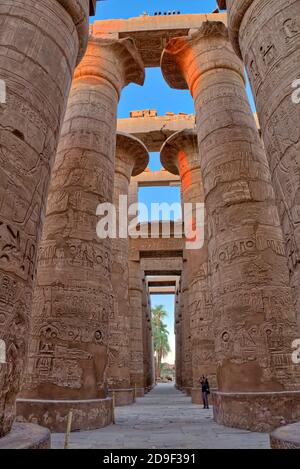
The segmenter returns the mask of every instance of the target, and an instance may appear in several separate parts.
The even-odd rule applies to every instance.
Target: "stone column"
[[[248,73],[260,123],[262,135],[271,171],[271,175],[281,222],[283,228],[291,282],[294,292],[299,331],[300,329],[300,169],[299,165],[300,139],[299,123],[300,119],[299,87],[300,35],[300,2],[296,0],[277,0],[273,2],[266,0],[227,0],[230,38],[236,52],[244,61]]]
[[[0,33],[1,59],[1,92],[6,88],[6,100],[0,107],[0,144],[1,148],[0,169],[0,298],[0,340],[4,341],[6,352],[6,363],[0,363],[0,438],[9,432],[15,416],[15,401],[21,385],[26,356],[37,250],[45,214],[45,206],[50,176],[73,73],[75,66],[80,60],[85,51],[88,37],[89,4],[87,0],[70,1],[54,0],[17,0],[6,0],[1,6],[1,29]]]
[[[33,307],[33,315],[28,367],[25,385],[18,407],[18,415],[27,420],[33,419],[54,431],[65,431],[68,411],[73,408],[73,430],[101,427],[111,422],[111,411],[110,400],[106,398],[106,385],[104,375],[107,364],[108,322],[113,313],[113,294],[111,280],[111,239],[101,239],[96,232],[99,219],[95,213],[99,204],[113,201],[116,136],[116,116],[118,102],[122,88],[133,81],[142,85],[144,77],[144,68],[133,42],[129,39],[116,40],[91,37],[86,55],[75,73],[55,163],[47,206],[47,213],[39,255],[39,260]]]
[[[149,160],[149,154],[142,142],[128,134],[118,132],[117,137],[115,166],[114,193],[113,199],[117,214],[119,228],[121,221],[125,222],[125,233],[117,232],[117,238],[112,240],[112,284],[115,301],[115,307],[112,315],[109,319],[109,344],[108,351],[109,355],[108,366],[106,373],[110,390],[115,391],[116,401],[116,405],[123,405],[132,404],[134,397],[134,392],[130,378],[130,362],[129,323],[130,319],[129,302],[129,281],[128,260],[129,238],[125,237],[128,226],[120,209],[119,201],[123,205],[123,209],[127,210],[127,200],[120,201],[120,197],[128,197],[129,187],[131,176],[135,176],[144,171],[148,164]]]
[[[187,395],[191,395],[191,391],[193,386],[192,360],[191,349],[191,338],[190,319],[191,321],[188,296],[189,294],[188,288],[187,269],[187,261],[188,260],[184,259],[181,280],[180,308],[182,315],[182,389]]]
[[[143,293],[142,276],[140,262],[141,261],[131,260],[129,262],[129,291],[130,313],[130,367],[131,385],[135,387],[137,397],[142,397],[144,394],[144,369],[143,358],[144,354],[143,347],[143,320],[142,301]]]
[[[142,329],[143,337],[143,353],[144,375],[144,391],[147,392],[148,388],[149,365],[148,334],[148,326],[147,322],[148,316],[148,306],[147,287],[146,280],[144,276],[143,281],[143,295],[142,304],[143,310],[142,314],[143,324],[143,331]]]
[[[261,431],[268,431],[284,423],[300,419],[299,366],[292,364],[292,342],[296,336],[295,312],[292,303],[282,234],[272,187],[269,166],[257,131],[244,86],[243,64],[235,54],[230,44],[226,27],[220,22],[204,22],[199,31],[190,36],[172,40],[164,52],[162,60],[163,72],[170,85],[177,88],[189,88],[195,102],[198,140],[209,232],[208,247],[214,308],[214,331],[216,348],[218,391],[214,397],[214,414],[217,421],[226,425]]]
[[[182,346],[181,341],[182,343],[182,317],[180,307],[180,295],[179,290],[177,290],[175,300],[175,384],[177,389],[182,390],[182,352],[181,350]]]
[[[145,281],[145,314],[144,323],[145,343],[144,348],[145,354],[144,358],[145,368],[144,372],[145,378],[145,389],[148,393],[153,387],[154,383],[154,355],[153,340],[152,325],[151,302],[150,295]]]
[[[190,248],[185,250],[187,285],[188,283],[187,307],[190,318],[191,352],[193,385],[192,392],[192,403],[202,403],[202,399],[200,387],[200,379],[203,374],[208,377],[211,386],[216,388],[216,368],[214,338],[212,328],[212,307],[208,285],[208,257],[207,234],[204,238],[204,246],[198,247],[199,239],[194,242],[189,241]],[[193,229],[199,231],[196,236],[200,237],[200,232],[205,226],[196,226],[203,221],[196,219],[196,204],[204,203],[204,196],[197,137],[196,131],[190,130],[184,130],[174,134],[166,141],[161,150],[161,159],[163,167],[173,174],[179,174],[181,179],[182,202],[193,204],[190,223],[193,225]]]

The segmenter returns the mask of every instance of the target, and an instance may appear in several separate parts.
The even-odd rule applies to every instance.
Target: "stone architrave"
[[[299,73],[300,51],[300,2],[296,0],[277,0],[273,2],[266,0],[227,0],[229,31],[230,38],[236,52],[244,61],[249,78],[255,102],[263,139],[271,171],[271,176],[281,223],[283,229],[291,283],[294,293],[298,325],[300,331],[300,156],[300,78]]]
[[[195,231],[199,231],[194,242],[190,242],[190,248],[185,250],[186,261],[186,272],[188,288],[188,313],[190,317],[191,352],[193,385],[192,392],[192,402],[197,403],[202,402],[200,380],[202,375],[206,375],[212,388],[216,386],[216,367],[214,337],[212,328],[213,322],[212,305],[210,299],[210,292],[208,286],[208,261],[207,232],[203,238],[204,244],[200,248],[200,243],[202,243],[200,231],[206,229],[200,224],[204,221],[195,219],[197,215],[196,204],[204,204],[204,196],[199,152],[196,132],[192,130],[184,130],[174,134],[167,139],[161,150],[161,161],[164,168],[173,174],[179,174],[181,179],[182,200],[184,204],[193,204],[190,223]]]
[[[204,22],[198,31],[184,38],[175,38],[167,45],[162,58],[162,67],[165,78],[173,88],[189,88],[195,103],[198,141],[208,223],[208,248],[212,290],[218,389],[214,396],[214,415],[218,423],[253,430],[268,431],[287,422],[300,420],[299,366],[292,363],[292,344],[297,335],[295,312],[292,302],[282,233],[274,196],[268,162],[257,131],[245,89],[243,65],[232,49],[226,27],[221,22]]]
[[[111,420],[111,400],[106,398],[105,371],[108,359],[108,323],[113,314],[114,302],[111,278],[111,238],[100,238],[98,224],[102,220],[97,214],[100,203],[113,203],[117,107],[121,91],[131,81],[142,85],[144,78],[144,67],[131,39],[116,40],[90,37],[87,53],[75,73],[53,172],[47,206],[47,212],[38,259],[38,270],[34,298],[29,355],[25,384],[16,414],[25,420],[32,419],[54,431],[65,431],[69,409],[73,409],[73,430],[95,428],[107,425]]]
[[[143,293],[142,274],[140,262],[139,260],[129,260],[129,292],[130,314],[130,369],[131,385],[134,387],[136,396],[141,398],[144,394],[144,363],[143,359],[144,355],[143,342]]]
[[[115,307],[112,315],[109,320],[109,338],[108,351],[109,355],[108,366],[106,373],[109,389],[115,392],[116,405],[122,405],[131,404],[134,399],[134,391],[130,378],[130,345],[129,336],[130,332],[129,289],[129,281],[128,260],[129,240],[126,236],[128,225],[125,219],[121,219],[119,202],[127,212],[127,199],[122,201],[119,197],[124,197],[128,198],[130,180],[132,176],[136,176],[145,170],[149,161],[149,155],[147,149],[141,141],[130,135],[118,131],[117,136],[115,166],[114,191],[113,199],[118,221],[117,226],[124,222],[125,233],[117,233],[117,237],[112,240],[112,284],[115,301]]]
[[[36,256],[44,219],[49,181],[74,70],[85,52],[88,38],[89,0],[40,0],[6,0],[1,6],[0,54],[1,58],[0,104],[0,182],[0,340],[5,341],[6,363],[0,363],[0,438],[9,432],[15,416],[15,400],[21,386],[27,350],[34,278],[36,267]]]

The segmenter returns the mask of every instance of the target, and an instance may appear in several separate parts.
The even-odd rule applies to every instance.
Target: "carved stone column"
[[[186,392],[187,395],[191,395],[193,384],[192,362],[191,345],[191,331],[190,324],[191,318],[189,306],[189,292],[188,287],[187,268],[187,261],[188,260],[184,259],[181,280],[180,307],[182,314],[182,391]]]
[[[238,55],[243,58],[249,77],[269,163],[281,224],[283,228],[291,282],[294,291],[299,331],[300,329],[300,164],[299,160],[300,144],[300,133],[299,124],[300,118],[299,87],[300,37],[300,2],[296,0],[277,0],[273,2],[266,0],[227,0],[229,23],[229,34],[233,45]]]
[[[217,421],[226,425],[266,432],[284,423],[300,419],[299,367],[292,364],[292,342],[296,336],[295,312],[292,303],[281,228],[275,203],[269,168],[248,101],[244,85],[243,64],[235,54],[230,44],[226,27],[220,22],[205,22],[196,34],[172,40],[164,52],[162,60],[163,72],[170,85],[177,88],[189,88],[195,102],[198,140],[209,232],[208,247],[214,308],[214,331],[216,348],[218,391],[214,397],[214,414]]]
[[[130,378],[130,351],[129,334],[130,334],[129,287],[128,254],[129,244],[128,236],[124,234],[118,233],[116,239],[112,239],[112,284],[115,301],[115,307],[112,315],[109,320],[109,344],[108,351],[109,355],[108,366],[106,373],[109,388],[113,391],[115,391],[116,405],[123,405],[132,404],[134,397],[134,392]],[[145,170],[149,161],[149,155],[147,150],[141,141],[128,134],[118,132],[117,137],[115,167],[114,190],[114,194],[113,198],[119,222],[117,226],[124,222],[123,215],[120,215],[120,202],[127,211],[127,200],[122,201],[121,197],[128,197],[129,187],[131,176],[136,176]],[[126,219],[124,228],[127,229]]]
[[[178,289],[175,298],[175,384],[177,389],[182,390],[182,349],[181,351],[182,345],[182,318],[180,306],[180,294]]]
[[[202,403],[200,384],[200,379],[203,374],[208,377],[211,386],[216,388],[216,371],[215,350],[212,323],[213,318],[208,285],[208,259],[207,236],[204,236],[204,244],[201,248],[196,246],[201,240],[190,241],[190,248],[185,250],[186,261],[186,272],[188,288],[188,302],[187,307],[190,318],[191,352],[193,385],[192,394],[192,403]],[[190,221],[194,229],[203,230],[201,226],[196,227],[196,204],[204,203],[204,196],[197,137],[196,131],[185,130],[176,133],[167,140],[161,150],[161,159],[163,167],[173,174],[180,174],[182,198],[183,203],[193,204],[192,217]],[[200,237],[200,232],[196,235]]]
[[[75,66],[80,60],[85,51],[88,37],[89,5],[87,0],[70,1],[54,0],[37,1],[33,0],[7,0],[1,6],[1,29],[0,33],[1,59],[1,91],[6,91],[5,101],[0,107],[0,145],[1,149],[0,166],[0,298],[0,340],[4,341],[6,352],[6,363],[0,363],[0,438],[9,432],[15,416],[15,401],[21,385],[26,356],[31,308],[34,276],[36,268],[36,255],[45,215],[45,206],[50,176],[73,73]]]
[[[73,408],[73,430],[100,427],[111,422],[110,400],[106,399],[106,386],[104,375],[107,364],[108,330],[109,319],[113,314],[113,294],[111,280],[111,240],[99,238],[96,230],[99,219],[96,215],[98,204],[113,201],[116,136],[116,116],[118,102],[122,88],[132,81],[142,85],[144,77],[144,68],[133,42],[129,39],[115,40],[91,37],[86,55],[75,73],[53,172],[47,207],[47,213],[39,255],[37,280],[34,297],[32,328],[26,382],[18,408],[18,415],[27,420],[33,419],[55,431],[65,431],[68,411]]]
[[[130,260],[129,263],[129,291],[130,313],[130,367],[131,385],[135,387],[136,395],[141,398],[144,394],[144,365],[143,358],[144,354],[143,345],[143,317],[142,300],[143,294],[142,275],[140,261]]]

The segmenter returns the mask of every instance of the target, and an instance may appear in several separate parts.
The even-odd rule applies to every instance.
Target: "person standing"
[[[210,389],[208,379],[203,374],[200,380],[200,381],[202,392],[202,396],[204,409],[209,409],[208,398],[209,393],[210,395]]]

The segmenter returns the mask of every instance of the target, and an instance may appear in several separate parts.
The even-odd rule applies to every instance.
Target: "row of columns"
[[[8,0],[7,24],[0,34],[0,43],[6,43],[3,71],[8,87],[8,101],[2,113],[1,145],[6,157],[2,159],[1,247],[0,266],[2,277],[0,320],[1,339],[6,343],[7,362],[0,367],[0,437],[9,432],[15,413],[15,399],[20,387],[26,359],[29,324],[32,310],[28,368],[19,408],[21,418],[30,418],[56,430],[65,429],[67,411],[75,405],[74,429],[106,425],[111,419],[111,408],[106,396],[106,370],[112,366],[111,387],[132,391],[133,382],[141,395],[144,391],[143,304],[143,285],[139,261],[129,261],[130,344],[131,348],[130,370],[113,371],[113,345],[109,345],[109,337],[117,337],[119,321],[124,324],[122,348],[127,343],[125,314],[119,306],[123,293],[114,297],[112,286],[112,242],[96,237],[96,208],[100,202],[113,202],[116,135],[116,110],[122,88],[131,82],[143,83],[144,67],[132,41],[90,38],[87,53],[75,73],[65,120],[61,127],[74,68],[84,54],[87,38],[89,1],[26,1],[22,7],[27,13],[26,20],[14,14],[13,0]],[[217,422],[243,428],[266,430],[300,418],[299,370],[291,361],[291,343],[297,337],[294,305],[299,306],[298,229],[297,131],[293,131],[290,119],[300,111],[288,93],[288,78],[294,72],[300,48],[298,31],[299,1],[280,0],[274,12],[267,2],[228,0],[230,37],[236,50],[244,59],[255,96],[266,152],[261,144],[245,92],[243,64],[233,50],[223,23],[207,22],[190,37],[171,40],[162,56],[162,70],[169,84],[176,88],[189,88],[195,102],[199,159],[194,169],[195,152],[186,160],[177,152],[175,166],[183,181],[183,197],[195,201],[204,197],[207,214],[207,243],[194,265],[188,253],[182,280],[181,309],[182,315],[181,352],[183,363],[181,371],[182,386],[191,392],[198,383],[199,370],[192,358],[194,351],[201,354],[212,308],[217,382],[214,411]],[[45,203],[60,130],[61,136],[54,167],[45,219]],[[36,273],[36,256],[44,218],[45,223]],[[267,35],[270,27],[278,33],[277,41]],[[289,272],[287,268],[281,223],[289,260]],[[124,267],[124,260],[116,259],[116,269]],[[189,188],[197,187],[195,199]],[[32,303],[34,277],[37,285]],[[199,287],[188,284],[194,278]],[[186,163],[192,167],[186,176]],[[23,72],[18,74],[18,62]]]

